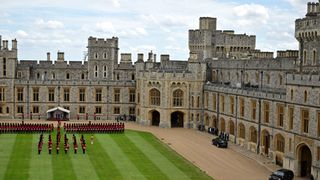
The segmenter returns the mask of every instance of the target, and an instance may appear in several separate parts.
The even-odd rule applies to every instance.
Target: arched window
[[[260,73],[256,72],[255,77],[256,83],[259,83],[259,74]]]
[[[67,71],[66,75],[66,79],[70,79],[70,75]]]
[[[266,74],[266,83],[269,84],[270,84],[270,75],[268,74]]]
[[[280,134],[277,134],[276,137],[276,151],[283,152],[284,152],[285,146],[285,141],[284,137]]]
[[[97,78],[98,76],[98,66],[96,66],[98,65],[94,66],[94,77]]]
[[[104,53],[103,58],[106,59],[107,59],[107,53]]]
[[[257,132],[256,128],[252,127],[250,127],[250,142],[258,143],[257,142]]]
[[[151,89],[149,92],[149,99],[150,105],[153,105],[160,106],[160,91],[156,89]]]
[[[306,65],[307,63],[307,54],[306,50],[304,50],[303,55],[303,65]]]
[[[191,107],[194,107],[194,96],[192,96],[191,105]]]
[[[103,66],[103,77],[106,78],[107,76],[107,66]]]
[[[178,89],[174,91],[173,94],[173,106],[183,106],[183,91],[179,89]]]
[[[229,122],[229,133],[232,135],[234,135],[234,123],[231,119]]]
[[[40,79],[40,73],[37,73],[37,79]]]
[[[316,65],[317,58],[317,54],[316,50],[313,50],[313,65]]]
[[[81,79],[85,79],[85,74],[83,72],[81,75]]]
[[[245,73],[245,83],[248,83],[249,81],[249,74],[247,73]]]
[[[239,125],[239,137],[245,139],[245,127],[241,122]]]
[[[55,74],[54,71],[51,75],[51,79],[55,79]]]
[[[308,98],[308,94],[306,90],[304,92],[304,103],[306,103]]]
[[[97,59],[98,59],[98,53],[94,53],[94,58]]]

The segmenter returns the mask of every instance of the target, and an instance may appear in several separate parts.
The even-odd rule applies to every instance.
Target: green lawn
[[[199,169],[172,150],[149,133],[126,130],[125,134],[94,134],[94,144],[90,145],[90,138],[91,134],[84,134],[87,144],[87,150],[86,154],[82,154],[81,148],[78,149],[78,154],[73,154],[73,145],[66,155],[63,150],[63,134],[62,137],[62,142],[59,155],[54,151],[49,156],[47,146],[48,138],[48,134],[44,134],[44,145],[41,155],[38,155],[37,146],[40,134],[0,134],[0,179],[17,180],[29,179],[54,180],[62,180],[83,179],[87,180],[100,179],[184,179],[195,179],[199,180],[204,179],[212,179]],[[69,134],[68,136],[70,143],[73,136]],[[80,135],[76,135],[79,144]],[[55,134],[52,135],[53,139],[55,144]]]

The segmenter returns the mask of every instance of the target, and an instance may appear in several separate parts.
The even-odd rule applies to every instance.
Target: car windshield
[[[273,173],[276,175],[279,176],[284,176],[284,172],[280,171],[277,171]]]

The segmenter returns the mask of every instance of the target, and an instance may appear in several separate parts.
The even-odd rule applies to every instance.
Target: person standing
[[[90,140],[91,145],[93,145],[94,141],[94,136],[92,134]]]

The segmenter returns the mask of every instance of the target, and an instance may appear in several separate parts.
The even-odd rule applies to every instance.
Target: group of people
[[[125,126],[123,122],[113,123],[91,123],[91,121],[88,122],[90,123],[64,123],[64,128],[67,133],[108,133],[123,133],[124,131]]]
[[[0,133],[48,133],[52,132],[54,128],[53,125],[54,124],[38,123],[24,123],[24,121],[20,122],[22,123],[0,123]]]
[[[208,133],[212,134],[217,136],[219,131],[218,128],[213,127],[209,127],[208,129]]]
[[[224,141],[229,141],[229,133],[224,132],[220,132],[219,137],[221,139],[226,140]]]

